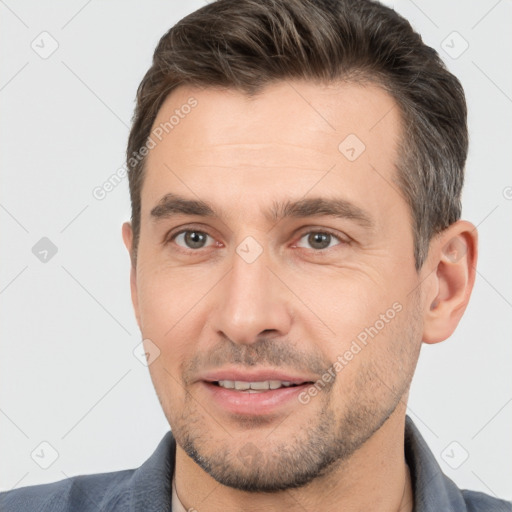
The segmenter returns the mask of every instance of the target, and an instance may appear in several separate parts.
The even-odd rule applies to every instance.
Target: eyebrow
[[[358,206],[343,198],[312,197],[291,201],[280,202],[274,201],[270,210],[263,212],[267,222],[277,222],[286,218],[303,218],[321,216],[327,216],[352,220],[368,229],[374,228],[374,223],[370,215]],[[177,215],[192,215],[210,218],[220,217],[212,206],[203,200],[191,199],[172,193],[168,193],[160,199],[158,203],[150,212],[151,218],[155,221],[172,218]]]

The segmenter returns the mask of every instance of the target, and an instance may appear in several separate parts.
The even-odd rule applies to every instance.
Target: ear
[[[141,326],[139,313],[138,298],[137,290],[136,267],[134,264],[133,251],[133,232],[132,227],[130,222],[125,222],[122,227],[122,235],[125,247],[127,248],[130,258],[131,263],[130,278],[131,297],[136,319],[140,330]]]
[[[476,227],[468,221],[457,221],[451,225],[437,236],[431,243],[428,260],[428,268],[433,270],[427,278],[430,283],[426,306],[429,309],[425,312],[424,321],[423,342],[430,344],[437,343],[446,339],[453,333],[461,318],[467,306],[474,284],[476,272],[478,237]]]

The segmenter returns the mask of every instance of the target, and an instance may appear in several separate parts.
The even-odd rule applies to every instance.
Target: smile
[[[290,387],[300,385],[287,381],[274,380],[256,381],[252,382],[240,381],[222,380],[213,383],[225,389],[233,389],[237,391],[243,391],[255,393],[278,389],[284,387]]]

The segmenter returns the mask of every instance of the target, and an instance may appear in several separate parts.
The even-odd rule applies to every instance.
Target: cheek
[[[373,411],[383,407],[389,407],[403,395],[412,378],[419,353],[421,341],[418,318],[395,302],[395,307],[384,311],[384,321],[380,316],[368,321],[366,326],[358,331],[356,335],[346,339],[340,345],[333,360],[337,362],[336,388],[335,395],[343,398],[339,403],[341,407],[356,410],[361,407]]]
[[[325,325],[331,329],[333,337],[342,337],[353,336],[376,321],[381,313],[392,307],[398,296],[381,277],[374,279],[369,273],[359,270],[334,269],[326,275],[308,276],[303,276],[296,280],[296,294]]]
[[[160,269],[140,273],[137,284],[139,305],[142,322],[147,331],[160,338],[165,337],[194,307],[198,303],[208,290],[208,283],[202,283],[197,277],[193,277],[179,269]]]
[[[171,386],[174,392],[179,392],[181,388],[183,364],[192,357],[197,349],[196,342],[200,337],[200,333],[202,322],[198,318],[199,304],[205,292],[202,288],[198,290],[194,285],[183,280],[165,276],[161,273],[153,273],[140,280],[139,287],[139,299],[142,335],[144,339],[149,339],[157,346],[160,351],[159,357],[151,364],[150,369],[153,379],[166,389]],[[166,396],[171,393],[165,391]]]
[[[406,327],[403,321],[406,314],[404,308],[406,294],[399,292],[397,287],[384,279],[372,279],[369,274],[359,273],[322,280],[308,280],[308,286],[298,287],[301,298],[311,311],[301,308],[310,320],[302,319],[307,338],[314,341],[332,363],[338,362],[336,373],[343,373],[339,380],[346,382],[355,378],[361,366],[373,360],[388,361],[392,352],[396,349],[395,344],[398,331]]]

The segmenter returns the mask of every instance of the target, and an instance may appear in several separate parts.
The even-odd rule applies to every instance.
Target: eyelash
[[[325,228],[321,229],[311,229],[301,232],[298,236],[298,242],[307,235],[312,234],[327,234],[336,239],[340,243],[335,246],[322,249],[306,249],[317,255],[325,254],[328,250],[332,249],[338,245],[348,245],[351,240],[345,240],[341,237],[330,230]],[[189,232],[197,232],[208,236],[213,239],[215,238],[207,232],[201,229],[194,229],[194,227],[188,227],[187,229],[183,229],[175,233],[168,235],[164,240],[164,245],[167,245],[175,240],[180,235]],[[197,249],[186,248],[178,245],[180,251],[191,254],[192,253],[199,253],[202,249],[206,249],[209,247],[204,247]],[[299,247],[299,249],[305,249],[300,247]]]

